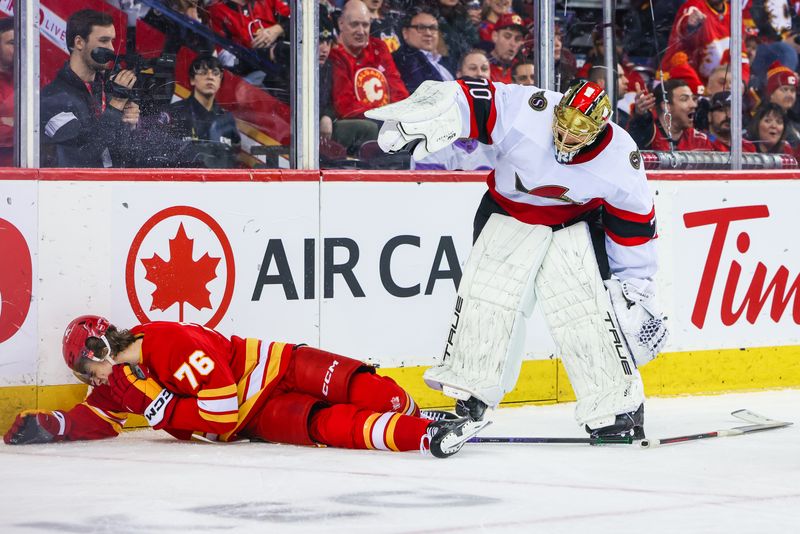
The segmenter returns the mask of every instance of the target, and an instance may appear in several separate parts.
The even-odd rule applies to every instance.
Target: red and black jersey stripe
[[[470,128],[469,137],[485,144],[492,144],[491,136],[496,122],[497,113],[494,101],[495,87],[490,80],[478,78],[463,78],[458,81],[465,95],[470,107]]]
[[[603,219],[606,234],[614,241],[620,245],[631,246],[641,245],[656,237],[656,223],[654,206],[648,214],[639,214],[617,208],[604,202]]]

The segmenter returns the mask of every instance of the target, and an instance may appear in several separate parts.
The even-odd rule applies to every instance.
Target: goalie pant
[[[301,445],[320,444],[348,448],[397,450],[418,450],[431,421],[419,417],[419,409],[407,392],[388,377],[377,376],[373,368],[353,359],[310,347],[233,336],[229,339],[216,332],[197,325],[157,322],[135,327],[130,331],[143,338],[140,367],[153,379],[174,394],[162,419],[154,428],[163,429],[178,439],[191,439],[194,433],[211,440],[228,441],[241,437]],[[83,402],[64,412],[56,412],[58,425],[50,429],[55,441],[97,439],[117,436],[127,421],[128,413],[115,402],[109,385],[95,386]]]

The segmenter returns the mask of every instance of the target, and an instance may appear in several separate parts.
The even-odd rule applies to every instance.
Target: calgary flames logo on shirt
[[[385,105],[389,103],[389,86],[385,75],[378,69],[371,67],[365,67],[357,71],[354,78],[356,99],[363,104],[369,104],[379,106]]]

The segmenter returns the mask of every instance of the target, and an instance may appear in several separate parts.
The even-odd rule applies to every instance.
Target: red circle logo
[[[381,71],[372,67],[365,67],[360,69],[355,73],[354,80],[356,97],[361,103],[372,105],[376,107],[385,105],[389,103],[389,85],[387,79]]]
[[[12,223],[0,217],[0,251],[2,251],[2,261],[0,261],[0,343],[10,339],[22,326],[30,309],[32,289],[32,263],[30,251],[23,235]]]
[[[235,267],[232,247],[220,225],[207,213],[191,206],[174,206],[158,212],[144,223],[132,241],[127,258],[125,275],[127,295],[135,316],[143,323],[158,320],[177,320],[181,322],[198,322],[212,329],[220,322],[231,303],[235,279]],[[142,300],[151,302],[147,313],[142,305]],[[224,285],[221,280],[220,268],[224,269]]]

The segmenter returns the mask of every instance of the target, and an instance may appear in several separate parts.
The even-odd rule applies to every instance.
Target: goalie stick
[[[643,448],[653,448],[657,446],[711,438],[739,435],[791,426],[794,423],[774,420],[742,408],[731,413],[735,417],[752,424],[750,425],[715,431],[660,439],[646,438],[640,441],[634,441],[632,437],[618,436],[601,438],[533,437],[490,437],[478,436],[470,439],[469,443],[489,443],[566,444],[584,444],[595,445],[618,444],[638,444]]]

